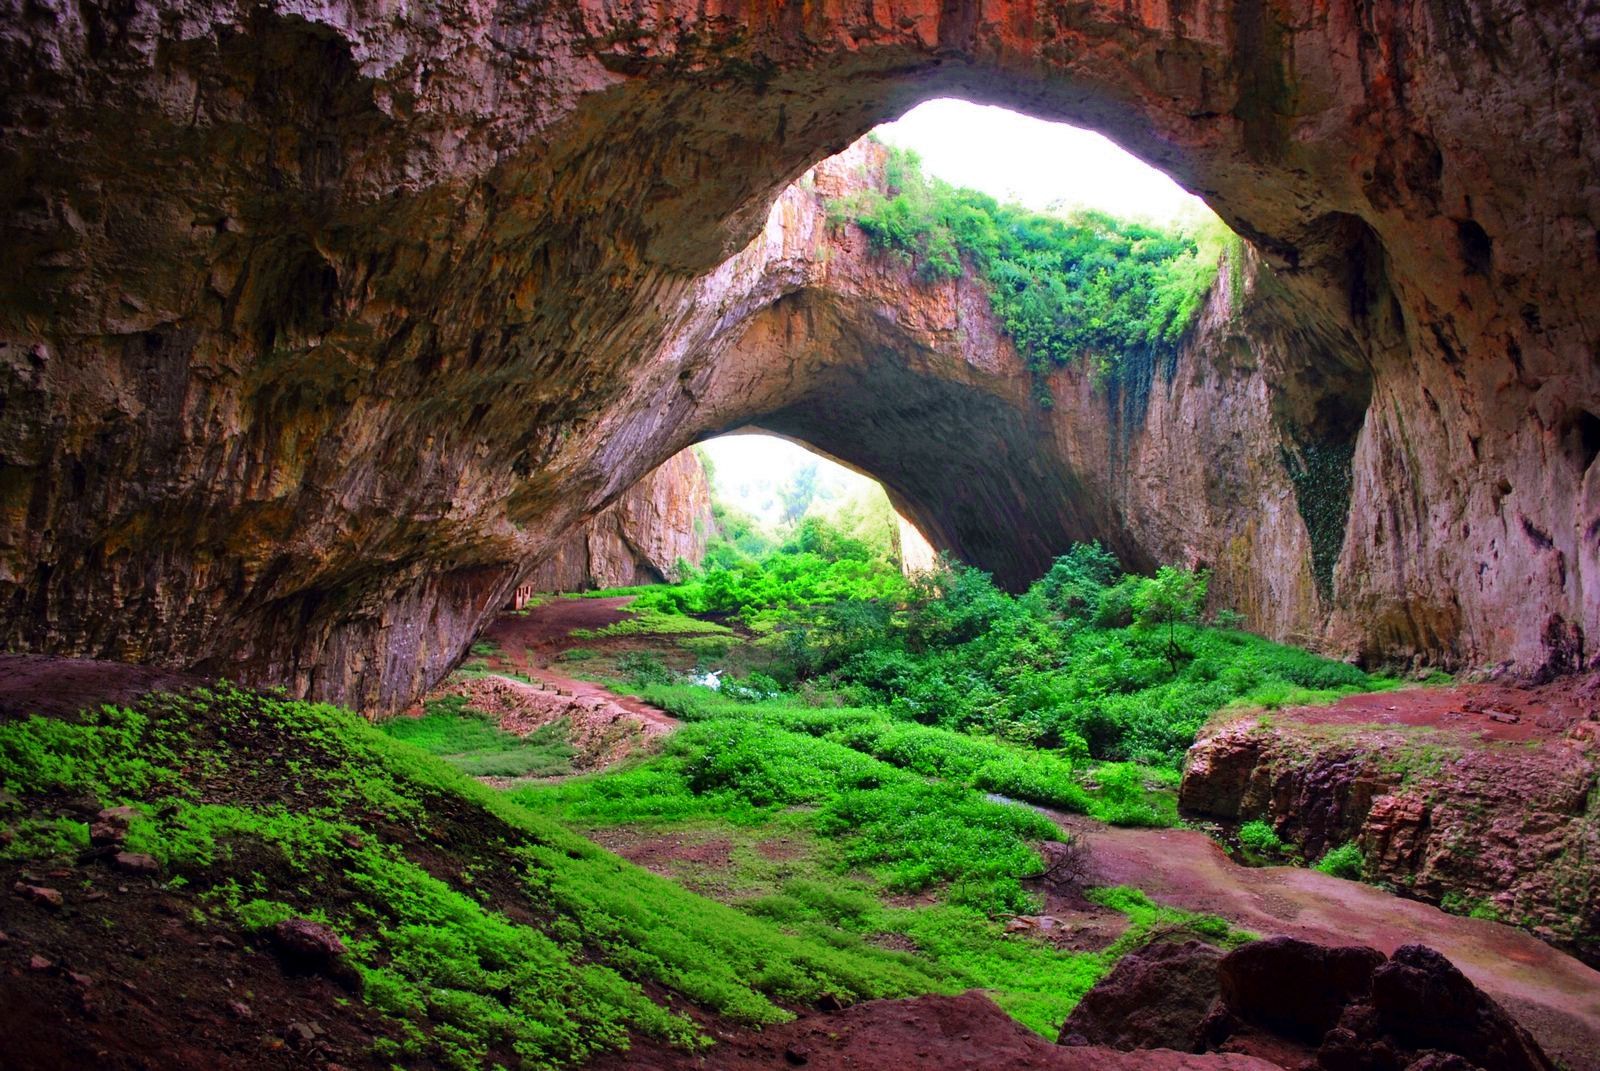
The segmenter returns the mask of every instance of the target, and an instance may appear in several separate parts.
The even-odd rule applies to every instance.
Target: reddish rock
[[[1208,728],[1190,751],[1180,790],[1180,807],[1195,815],[1237,820],[1264,818],[1310,860],[1351,841],[1362,850],[1369,880],[1390,882],[1431,903],[1452,902],[1500,915],[1592,963],[1600,962],[1600,885],[1585,879],[1586,861],[1600,856],[1600,828],[1593,809],[1600,794],[1600,754],[1566,738],[1570,713],[1543,730],[1528,722],[1496,729],[1524,734],[1510,740],[1483,739],[1484,714],[1462,711],[1450,693],[1463,690],[1418,689],[1359,698],[1364,717],[1387,716],[1388,722],[1344,722],[1339,707],[1278,710],[1265,720],[1252,716]],[[1539,708],[1551,711],[1569,706],[1570,687],[1539,692]],[[1407,714],[1413,704],[1436,712],[1428,719]]]
[[[90,826],[90,840],[93,845],[103,847],[121,843],[125,839],[127,832],[126,826],[120,823],[97,821]]]
[[[53,961],[41,955],[35,954],[30,957],[28,965],[30,970],[38,972],[43,972],[53,969],[55,965]]]
[[[1219,995],[1217,972],[1222,953],[1197,941],[1178,943],[1161,941],[1126,954],[1083,998],[1064,1022],[1060,1032],[1061,1045],[1103,1045],[1118,1049],[1165,1048],[1186,1052],[1204,1052],[1208,1038],[1204,1027]]]
[[[337,934],[329,926],[302,918],[291,918],[280,922],[271,930],[271,940],[281,962],[292,973],[323,975],[352,991],[358,991],[361,983],[360,975],[348,961],[346,948]]]
[[[272,931],[273,942],[280,952],[289,957],[309,964],[320,964],[329,962],[346,954],[346,949],[338,935],[329,926],[302,918],[290,918],[282,921],[275,925]]]
[[[58,909],[64,905],[64,896],[59,890],[49,887],[34,885],[19,881],[13,885],[13,892],[24,899],[41,906]]]
[[[1366,849],[1366,862],[1375,872],[1411,874],[1415,872],[1425,846],[1428,805],[1424,799],[1413,793],[1380,796],[1373,799],[1364,823],[1362,842]]]
[[[144,853],[136,853],[123,851],[115,854],[113,858],[113,866],[121,872],[135,876],[150,877],[159,875],[161,868],[159,862],[154,856]]]
[[[1428,947],[1414,944],[1399,947],[1389,961],[1372,973],[1371,1000],[1377,1028],[1400,1048],[1449,1052],[1493,1071],[1551,1071],[1553,1065],[1530,1035],[1494,1001],[1475,987],[1448,959]]]
[[[1243,1020],[1294,1040],[1315,1045],[1338,1023],[1347,1005],[1362,1002],[1371,991],[1373,972],[1386,961],[1382,953],[1365,947],[1329,948],[1286,937],[1275,937],[1248,944],[1222,958],[1216,973],[1222,999],[1233,1014]]]
[[[126,805],[101,809],[96,813],[96,822],[117,826],[124,829],[128,828],[141,814],[139,809],[132,806]]]
[[[1245,945],[1226,955],[1192,941],[1140,957],[1127,970],[1119,965],[1089,992],[1063,1028],[1063,1045],[1099,1040],[1131,1053],[1187,1039],[1196,1051],[1229,1051],[1264,1057],[1280,1067],[1348,1071],[1550,1071],[1552,1064],[1526,1031],[1437,952],[1419,945],[1402,946],[1391,959],[1364,947],[1324,947],[1282,936]]]

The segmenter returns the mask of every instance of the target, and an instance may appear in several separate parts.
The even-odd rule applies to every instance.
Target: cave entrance
[[[1168,391],[1182,348],[1216,289],[1239,283],[1219,276],[1222,264],[1244,257],[1242,243],[1199,199],[1098,133],[962,100],[942,97],[920,105],[807,172],[777,198],[762,234],[733,262],[757,279],[776,261],[769,285],[719,329],[705,372],[682,380],[691,405],[679,434],[693,441],[752,426],[802,443],[882,482],[898,511],[936,547],[988,572],[1004,587],[1021,591],[1075,543],[1100,541],[1133,570],[1211,557],[1162,532],[1148,502],[1129,508],[1129,480],[1203,481],[1190,457],[1159,473],[1135,454],[1152,394]],[[1172,420],[1195,420],[1182,399],[1162,411]]]
[[[937,552],[917,527],[894,503],[894,496],[878,480],[802,442],[752,428],[707,439],[695,447],[711,489],[714,514],[727,558],[754,557],[777,545],[797,539],[806,520],[819,521],[836,536],[860,541],[872,555],[889,559],[908,575],[933,568]]]

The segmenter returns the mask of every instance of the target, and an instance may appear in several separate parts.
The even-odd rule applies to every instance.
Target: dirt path
[[[487,659],[493,669],[525,675],[541,685],[571,697],[602,699],[625,710],[654,727],[670,732],[682,723],[658,708],[630,696],[618,695],[600,685],[572,677],[551,664],[557,655],[586,641],[573,639],[570,634],[575,629],[598,629],[627,619],[631,596],[601,599],[553,598],[524,615],[503,614],[484,634],[500,651]],[[499,677],[513,684],[528,687],[510,678]]]
[[[1465,684],[1440,687],[1410,687],[1400,691],[1355,694],[1326,705],[1287,708],[1272,715],[1278,720],[1308,724],[1366,726],[1400,725],[1462,731],[1485,741],[1520,743],[1553,741],[1565,738],[1592,740],[1597,736],[1597,714],[1600,710],[1600,673],[1567,676],[1547,684],[1531,687],[1495,683]]]
[[[1136,885],[1161,903],[1188,910],[1213,913],[1264,936],[1283,934],[1327,945],[1364,944],[1390,954],[1401,944],[1419,942],[1441,951],[1479,986],[1508,1008],[1539,1040],[1549,1053],[1574,1071],[1600,1071],[1600,973],[1528,935],[1506,925],[1454,915],[1359,882],[1346,881],[1300,867],[1249,868],[1233,862],[1211,838],[1192,830],[1117,829],[1081,817],[1051,814],[1061,827],[1086,839],[1092,855],[1092,883]]]
[[[1600,1071],[1600,973],[1513,927],[1449,914],[1362,883],[1347,881],[1299,867],[1248,868],[1235,863],[1207,835],[1191,830],[1116,829],[1078,816],[1050,815],[1063,829],[1085,838],[1092,848],[1092,884],[1137,886],[1165,905],[1215,914],[1263,935],[1285,934],[1327,945],[1365,944],[1390,954],[1400,945],[1418,941],[1439,950],[1518,1018],[1569,1071]],[[1572,681],[1537,694],[1490,685],[1407,692],[1408,700],[1421,695],[1427,702],[1399,704],[1386,695],[1356,696],[1317,712],[1314,719],[1327,722],[1391,720],[1478,729],[1495,738],[1525,740],[1562,735],[1581,719],[1583,681]],[[603,696],[643,716],[653,715],[674,726],[677,722],[658,710],[589,682],[575,681],[550,665],[560,652],[587,641],[570,638],[573,628],[596,629],[627,618],[627,599],[554,599],[525,616],[503,616],[487,634],[505,653],[497,664],[577,695]],[[1485,710],[1515,710],[1516,722],[1492,721]]]

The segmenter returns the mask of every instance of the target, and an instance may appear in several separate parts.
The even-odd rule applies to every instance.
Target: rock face
[[[1060,1043],[1075,1046],[1098,1044],[1120,1049],[1161,1048],[1184,1052],[1202,1052],[1208,1044],[1208,1020],[1218,996],[1217,969],[1223,953],[1198,941],[1182,942],[1157,941],[1127,954],[1081,1000],[1062,1025]]]
[[[675,579],[679,560],[699,566],[715,524],[712,514],[710,486],[703,468],[695,452],[684,449],[649,474],[606,509],[563,539],[520,586],[543,592],[567,592],[662,582]]]
[[[1109,1046],[1126,1051],[1158,1046],[1193,1052],[1234,1052],[1264,1057],[1285,1068],[1378,1071],[1490,1071],[1547,1071],[1554,1066],[1528,1032],[1439,953],[1419,944],[1401,946],[1390,959],[1374,949],[1361,947],[1327,948],[1285,936],[1250,943],[1224,956],[1199,942],[1154,947],[1127,957],[1088,994],[1063,1027],[1063,1044]],[[1168,1016],[1151,1015],[1152,1006],[1174,1009]]]
[[[1515,923],[1592,964],[1600,963],[1600,896],[1592,879],[1593,862],[1600,850],[1600,766],[1587,740],[1551,732],[1550,739],[1484,743],[1473,734],[1373,725],[1351,727],[1302,723],[1285,711],[1263,725],[1252,718],[1206,730],[1190,752],[1180,791],[1180,805],[1188,814],[1239,821],[1262,818],[1312,861],[1339,844],[1354,843],[1362,850],[1367,880],[1389,883],[1422,900]]]
[[[1309,0],[1047,6],[1011,0],[745,6],[464,3],[9,3],[0,19],[0,237],[11,254],[0,271],[0,635],[9,646],[214,671],[364,707],[396,707],[439,676],[538,561],[680,448],[737,420],[797,434],[880,476],[931,539],[1018,583],[1073,537],[1100,536],[1138,565],[1166,559],[1206,564],[1256,628],[1366,656],[1563,672],[1591,659],[1600,618],[1600,360],[1595,18],[1575,0],[1331,6]],[[1099,128],[1205,197],[1260,254],[1144,411],[1113,413],[1075,371],[1061,373],[1051,417],[1010,394],[1007,347],[979,339],[987,312],[975,287],[867,289],[819,288],[803,194],[773,198],[814,163],[920,99],[961,95]],[[797,361],[789,341],[845,344],[839,371],[786,379],[751,353]],[[869,273],[845,241],[838,278]],[[875,437],[856,420],[892,416]]]

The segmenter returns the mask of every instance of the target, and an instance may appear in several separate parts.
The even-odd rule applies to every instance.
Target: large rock
[[[879,474],[931,539],[1019,583],[1074,537],[1100,535],[1137,565],[1168,559],[1214,567],[1218,589],[1264,631],[1362,655],[1560,672],[1591,656],[1600,607],[1583,578],[1600,576],[1600,391],[1596,155],[1592,16],[1580,2],[1329,5],[1309,0],[1044,6],[1022,0],[776,5],[295,2],[11,2],[0,17],[0,90],[7,138],[0,160],[0,391],[0,637],[12,647],[195,667],[361,706],[395,707],[441,675],[541,558],[681,447],[738,422],[775,426]],[[975,285],[927,288],[859,256],[859,236],[820,240],[802,189],[769,214],[774,197],[815,162],[921,98],[971,96],[1098,127],[1204,196],[1260,253],[1220,295],[1174,374],[1142,397],[1108,399],[1077,369],[1052,376],[1056,414],[1038,413]],[[809,366],[829,338],[845,343],[836,362],[785,381],[774,359]]]
[[[1404,1049],[1437,1050],[1463,1057],[1480,1066],[1507,1071],[1546,1071],[1554,1066],[1525,1029],[1513,1020],[1498,1004],[1475,987],[1446,957],[1425,946],[1414,944],[1399,947],[1390,960],[1371,974],[1371,1002],[1378,1030]]]
[[[567,592],[675,581],[680,561],[699,566],[714,528],[709,481],[695,452],[684,449],[649,474],[606,509],[565,537],[518,587],[535,592]]]
[[[1127,954],[1080,1000],[1059,1031],[1062,1045],[1103,1045],[1118,1049],[1163,1048],[1184,1052],[1202,1052],[1207,1048],[1206,1023],[1219,995],[1217,969],[1223,953],[1198,941],[1176,942],[1159,941]]]
[[[1521,742],[1480,740],[1477,727],[1489,723],[1485,714],[1455,711],[1457,729],[1418,730],[1402,724],[1353,724],[1334,727],[1318,723],[1324,712],[1289,710],[1218,723],[1204,730],[1189,753],[1179,794],[1180,807],[1190,815],[1234,821],[1263,819],[1311,861],[1348,842],[1361,850],[1367,879],[1396,885],[1419,899],[1514,922],[1591,964],[1600,963],[1600,888],[1586,876],[1600,847],[1600,755],[1591,742],[1557,728]],[[1392,707],[1437,700],[1396,693],[1382,700]]]
[[[1375,949],[1357,946],[1330,948],[1286,937],[1275,937],[1245,945],[1223,959],[1216,974],[1223,1002],[1241,1019],[1297,1041],[1315,1044],[1338,1023],[1346,1007],[1367,997],[1372,989],[1374,972],[1386,959]]]
[[[1199,943],[1169,944],[1131,955],[1090,991],[1062,1029],[1063,1045],[1099,1044],[1128,1052],[1166,1046],[1196,1052],[1225,1051],[1267,1057],[1281,1066],[1339,1071],[1550,1071],[1552,1064],[1526,1030],[1436,951],[1420,945],[1401,946],[1391,960],[1366,947],[1324,947],[1284,936],[1248,944],[1225,955]]]

